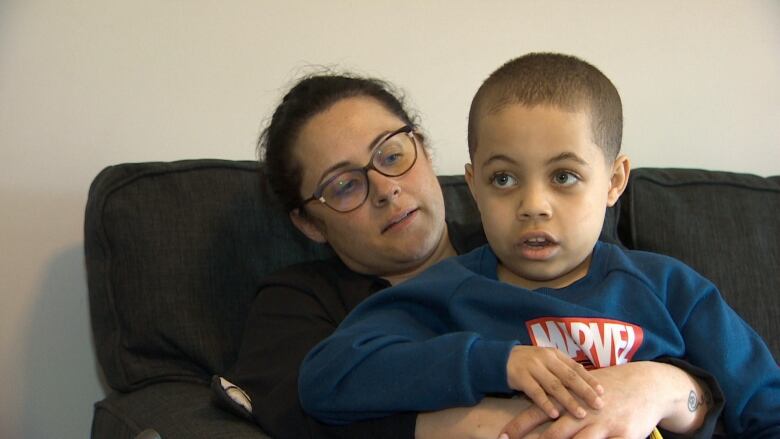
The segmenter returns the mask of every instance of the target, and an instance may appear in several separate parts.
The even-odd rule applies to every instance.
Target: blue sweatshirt
[[[497,258],[488,245],[438,264],[417,277],[373,296],[354,309],[333,335],[316,346],[303,361],[299,379],[299,392],[303,409],[324,422],[340,424],[407,411],[429,411],[476,404],[488,394],[513,394],[507,383],[506,368],[509,352],[516,344],[557,347],[587,366],[603,367],[662,357],[679,357],[712,373],[721,385],[726,399],[723,415],[728,434],[749,437],[780,435],[780,369],[762,339],[727,305],[713,284],[679,261],[662,255],[626,250],[600,241],[595,247],[588,275],[565,288],[528,290],[497,280]]]

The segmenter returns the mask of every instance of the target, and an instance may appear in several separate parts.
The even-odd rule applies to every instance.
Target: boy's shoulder
[[[681,261],[670,256],[650,251],[629,249],[616,244],[603,241],[598,241],[596,251],[601,251],[609,256],[613,262],[628,264],[646,264],[664,266],[674,266],[680,264],[684,265]]]
[[[410,288],[418,288],[422,285],[439,289],[444,287],[455,288],[467,280],[477,276],[484,276],[487,270],[489,274],[491,263],[495,274],[495,258],[487,245],[482,245],[464,254],[444,259],[425,270],[419,275],[398,285]]]
[[[393,286],[380,291],[371,296],[357,307],[355,311],[365,312],[369,309],[402,308],[410,306],[417,308],[418,303],[424,302],[429,309],[436,309],[440,306],[445,306],[462,285],[478,275],[471,268],[478,264],[482,256],[483,248],[479,247],[465,254],[444,259],[430,267],[418,275]]]
[[[649,251],[626,249],[612,243],[599,242],[600,252],[604,255],[605,263],[608,273],[618,272],[635,277],[657,288],[666,288],[673,284],[677,285],[684,284],[698,288],[711,282],[682,261],[671,256]]]
[[[691,269],[684,262],[671,256],[659,253],[649,251],[641,250],[628,249],[615,244],[599,241],[597,247],[597,251],[600,251],[608,257],[610,265],[624,265],[642,271],[649,271],[659,269]]]

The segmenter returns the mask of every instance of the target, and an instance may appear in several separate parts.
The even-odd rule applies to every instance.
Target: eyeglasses
[[[316,200],[339,212],[346,213],[358,208],[368,199],[369,189],[368,171],[373,170],[387,177],[398,177],[409,171],[416,164],[417,154],[417,147],[413,127],[407,125],[387,135],[378,145],[373,152],[367,165],[361,168],[346,170],[325,180],[315,191],[311,197],[302,201],[301,206]]]

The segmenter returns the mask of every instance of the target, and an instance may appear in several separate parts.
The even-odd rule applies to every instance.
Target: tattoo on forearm
[[[708,392],[704,392],[701,396],[701,398],[698,398],[696,392],[693,390],[691,390],[688,397],[688,408],[690,412],[694,412],[702,406],[711,404],[711,397]]]

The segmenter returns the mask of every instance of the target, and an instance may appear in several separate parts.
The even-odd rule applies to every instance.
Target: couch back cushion
[[[620,238],[627,247],[666,254],[682,260],[716,284],[728,303],[766,340],[776,359],[780,359],[780,250],[780,176],[766,178],[753,175],[700,170],[640,168],[632,172],[628,188],[621,201]]]
[[[256,162],[203,159],[162,163],[132,163],[108,167],[97,176],[91,185],[85,216],[85,248],[91,319],[97,355],[109,385],[116,390],[129,391],[153,382],[178,380],[207,382],[212,374],[225,372],[235,360],[246,317],[260,277],[290,264],[333,256],[329,247],[312,243],[295,229],[275,199]],[[447,220],[465,224],[479,222],[479,215],[462,176],[443,176],[439,178],[443,188]],[[605,225],[604,239],[616,240],[616,210],[610,210]]]
[[[98,358],[111,387],[125,391],[141,387],[149,382],[180,379],[205,381],[213,372],[224,370],[233,360],[243,328],[246,312],[254,296],[257,279],[268,272],[304,258],[319,258],[331,255],[329,248],[312,243],[294,230],[285,215],[281,215],[265,181],[260,175],[255,162],[195,160],[169,163],[124,164],[107,168],[98,175],[91,186],[85,218],[85,248],[92,324]]]

